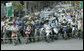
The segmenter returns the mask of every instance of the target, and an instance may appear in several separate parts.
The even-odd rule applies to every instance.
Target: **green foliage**
[[[9,1],[12,2],[13,8],[15,10],[19,12],[19,18],[21,16],[21,12],[25,6],[20,3],[20,1]]]
[[[23,5],[18,1],[11,1],[13,5],[13,7],[15,10],[22,11],[24,7],[24,5]]]

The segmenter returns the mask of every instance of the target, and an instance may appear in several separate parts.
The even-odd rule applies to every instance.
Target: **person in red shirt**
[[[27,39],[26,38],[27,41],[26,43],[27,45],[29,38],[30,40],[29,36],[30,38],[31,27],[32,26],[28,25],[25,32]]]

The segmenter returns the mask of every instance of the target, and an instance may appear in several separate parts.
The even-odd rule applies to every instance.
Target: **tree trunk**
[[[20,16],[20,10],[19,12],[19,18]]]
[[[27,1],[24,1],[25,7],[25,16],[27,13]]]

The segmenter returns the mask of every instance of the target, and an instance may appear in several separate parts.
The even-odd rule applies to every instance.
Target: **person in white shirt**
[[[44,24],[44,28],[46,35],[48,35],[46,31],[49,31],[50,33],[50,37],[52,41],[54,40],[52,34],[53,36],[52,32],[52,28],[48,22],[48,21],[47,19],[46,24]]]
[[[48,23],[44,24],[44,29],[49,29],[47,28],[51,29],[51,27],[49,23],[47,22]]]

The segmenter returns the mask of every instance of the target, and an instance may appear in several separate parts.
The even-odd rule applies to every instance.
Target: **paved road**
[[[27,45],[23,43],[24,44],[20,44],[16,46],[13,46],[13,44],[1,44],[1,50],[83,50],[83,40],[81,39],[82,40],[77,39],[73,39],[67,40],[59,39],[61,40],[56,40],[53,42],[47,43],[43,41],[39,42],[36,42],[28,44]]]

